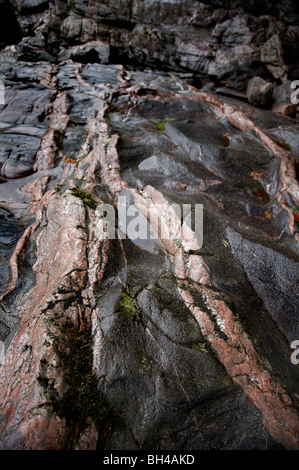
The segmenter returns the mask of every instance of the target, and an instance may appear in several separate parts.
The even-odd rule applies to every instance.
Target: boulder
[[[249,82],[247,88],[246,95],[247,93],[248,102],[253,105],[257,106],[261,106],[265,107],[270,105],[272,98],[273,90],[274,88],[272,83],[266,81],[260,77],[253,77]]]
[[[70,48],[65,51],[59,56],[60,60],[66,60],[71,59],[75,62],[88,63],[94,63],[96,62],[101,63],[108,64],[110,59],[110,46],[107,44],[100,41],[91,41],[82,45],[74,46]]]
[[[277,35],[272,36],[269,40],[265,42],[261,49],[261,59],[275,79],[280,79],[284,78],[288,71],[296,65],[298,64],[298,49],[299,43],[297,38],[293,38],[284,36],[280,36],[276,34]]]
[[[272,107],[271,106],[271,111],[275,113],[281,114],[285,116],[291,117],[295,117],[296,113],[296,105],[295,105],[290,102],[277,102],[279,103],[274,103]]]

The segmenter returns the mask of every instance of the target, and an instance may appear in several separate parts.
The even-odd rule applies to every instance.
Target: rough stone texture
[[[292,66],[298,62],[298,53],[297,49],[298,45],[296,37],[281,37],[276,34],[270,38],[267,42],[265,42],[261,50],[261,59],[267,66],[267,67],[275,79],[283,79],[285,78],[290,66]]]
[[[218,84],[225,84],[240,91],[245,91],[250,78],[255,75],[266,79],[270,77],[281,78],[287,71],[291,71],[289,56],[279,54],[281,50],[289,52],[293,67],[298,61],[295,36],[299,34],[296,24],[298,9],[294,1],[289,1],[285,13],[275,5],[262,6],[255,2],[217,2],[213,5],[187,0],[164,1],[136,0],[129,2],[125,0],[112,0],[88,3],[81,0],[69,0],[64,3],[60,0],[31,2],[15,0],[18,18],[24,36],[15,53],[22,58],[26,57],[32,60],[54,60],[57,55],[62,59],[66,57],[86,57],[82,61],[101,62],[107,59],[107,51],[104,45],[110,50],[110,62],[121,63],[131,66],[148,67],[192,73],[191,77],[195,85],[210,84],[212,80]],[[102,42],[102,51],[82,45],[91,43],[96,40]],[[81,50],[67,50],[71,47],[80,46]],[[283,47],[279,37],[283,37]]]
[[[272,100],[273,86],[271,82],[267,82],[259,77],[255,77],[249,81],[247,88],[247,92],[248,102],[253,105],[258,106],[266,106],[270,104]]]
[[[299,194],[298,173],[298,122],[287,113],[251,106],[244,92],[252,75],[271,82],[276,107],[286,102],[287,83],[276,83],[259,56],[264,43],[280,33],[296,33],[296,4],[285,0],[285,11],[256,2],[231,2],[205,4],[187,0],[168,2],[133,1],[73,2],[15,1],[15,9],[24,38],[18,45],[6,47],[1,54],[0,79],[5,83],[6,103],[0,107],[0,257],[1,275],[0,339],[5,345],[5,362],[0,367],[0,448],[30,450],[126,450],[299,449],[299,367],[291,362],[291,343],[299,338],[297,311]],[[133,240],[133,236],[110,238],[105,226],[105,204],[118,205],[118,197],[125,197],[159,237]],[[180,218],[172,204],[203,204],[203,243],[188,226],[181,237],[177,229]],[[171,219],[174,236],[164,238]],[[297,65],[289,62],[287,73]]]

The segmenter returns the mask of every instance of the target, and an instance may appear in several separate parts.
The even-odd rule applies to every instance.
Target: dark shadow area
[[[0,50],[4,48],[5,46],[19,43],[22,38],[22,33],[18,22],[15,15],[14,10],[12,6],[9,1],[0,0]]]

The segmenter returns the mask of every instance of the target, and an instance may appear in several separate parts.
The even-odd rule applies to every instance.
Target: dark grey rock
[[[273,92],[274,88],[271,82],[267,82],[260,77],[253,77],[249,82],[247,88],[247,92],[246,92],[249,103],[256,106],[262,106],[266,107],[271,104]]]
[[[291,87],[291,83],[290,81],[286,81],[286,82],[282,84],[275,87],[274,87],[272,96],[276,103],[277,102],[286,102],[290,103],[291,101],[291,93],[294,91]]]
[[[107,450],[251,450],[284,448],[266,427],[259,405],[230,377],[222,362],[223,351],[212,348],[202,324],[182,300],[173,270],[173,261],[160,240],[112,240],[104,246],[94,234],[94,205],[100,200],[116,206],[116,195],[103,178],[103,157],[118,155],[121,177],[127,184],[119,194],[128,197],[128,204],[145,190],[156,192],[174,204],[204,204],[203,244],[200,249],[184,253],[187,268],[201,256],[212,285],[203,287],[232,312],[234,323],[242,332],[238,352],[242,350],[244,337],[250,338],[259,362],[298,408],[299,369],[290,361],[290,343],[298,337],[296,282],[298,278],[298,243],[291,230],[298,234],[298,220],[290,225],[290,212],[296,217],[298,207],[286,191],[285,202],[278,197],[283,169],[280,156],[267,148],[250,126],[242,131],[232,124],[229,104],[246,115],[298,161],[298,122],[264,109],[271,104],[272,94],[276,103],[286,103],[289,84],[278,81],[293,69],[281,38],[296,31],[294,2],[282,1],[290,10],[282,12],[273,1],[268,9],[263,2],[239,0],[201,3],[189,0],[154,2],[147,0],[61,1],[15,0],[15,10],[22,32],[15,47],[6,47],[1,54],[0,77],[5,86],[6,104],[0,107],[0,269],[0,296],[13,280],[9,262],[20,237],[37,216],[40,223],[14,259],[18,266],[18,279],[12,292],[4,298],[0,311],[0,338],[8,349],[18,345],[16,354],[11,356],[7,385],[18,387],[22,410],[15,401],[4,427],[0,413],[0,447],[39,447],[41,440],[34,441],[39,416],[47,423],[39,440],[57,425],[60,438],[41,441],[45,447],[76,449],[84,446]],[[96,429],[82,429],[81,414],[75,413],[64,429],[63,411],[54,408],[55,397],[65,395],[67,378],[78,373],[75,362],[66,374],[64,367],[69,351],[57,360],[56,352],[71,333],[86,332],[90,320],[92,331],[84,350],[91,354],[93,371],[87,382],[96,378],[96,390],[117,421]],[[66,92],[68,121],[57,146],[52,169],[33,174],[36,156],[53,116],[53,103],[59,92]],[[201,284],[193,284],[188,277],[183,287],[194,296],[194,303],[205,312],[225,344],[231,339],[221,330],[221,322],[203,298]],[[32,416],[37,419],[30,428],[30,438],[24,442],[18,429],[21,415],[23,431]],[[71,270],[74,254],[82,242],[80,264]],[[34,390],[26,404],[23,391],[31,379]],[[63,265],[58,282],[53,259]],[[218,96],[198,94],[192,85],[209,93],[216,91]],[[26,192],[26,184],[37,182],[36,191]],[[223,113],[217,113],[216,99],[223,103]],[[113,178],[119,168],[108,168]],[[74,396],[75,410],[82,409]],[[43,189],[47,194],[40,206]],[[85,378],[78,385],[85,389]],[[101,402],[93,397],[92,406]],[[99,119],[104,105],[104,120]],[[245,376],[252,381],[251,370]]]
[[[240,235],[229,229],[228,232],[228,239],[232,247],[232,251],[234,255],[242,264],[248,278],[264,304],[267,310],[276,322],[278,328],[281,329],[288,339],[290,343],[299,336],[297,317],[297,311],[298,295],[295,287],[298,279],[298,263],[294,260],[288,258],[280,253],[276,252],[272,249],[247,240],[242,239]]]

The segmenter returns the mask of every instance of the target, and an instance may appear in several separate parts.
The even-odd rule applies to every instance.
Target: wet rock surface
[[[222,7],[189,1],[161,2],[71,2],[25,1],[15,4],[15,13],[24,37],[1,51],[0,78],[5,86],[5,104],[0,106],[0,257],[1,275],[0,339],[5,349],[5,359],[0,367],[0,448],[29,450],[82,449],[129,450],[298,449],[299,435],[298,393],[299,368],[291,362],[291,343],[298,338],[298,225],[299,221],[298,150],[298,120],[270,107],[275,103],[288,103],[289,74],[297,68],[296,60],[261,57],[261,47],[276,34],[296,33],[296,6],[282,13],[274,7],[255,15],[250,1],[243,11],[237,1],[230,10],[224,1]],[[115,239],[104,230],[105,214],[100,208],[111,204],[119,217],[121,196],[160,237],[123,237],[118,216]],[[171,205],[203,205],[203,241],[189,228],[183,237],[163,238],[159,230],[166,229],[170,217],[181,220]],[[248,103],[245,92],[253,74],[272,89],[267,101]],[[284,76],[277,77],[277,65]]]

